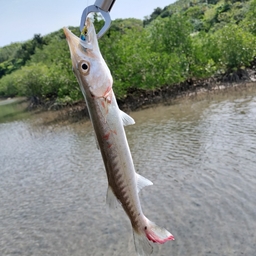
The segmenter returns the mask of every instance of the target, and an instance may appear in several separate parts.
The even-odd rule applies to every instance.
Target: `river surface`
[[[136,124],[126,128],[127,136],[137,171],[155,184],[143,189],[140,194],[141,203],[145,214],[149,219],[166,228],[174,235],[176,240],[168,242],[160,246],[154,245],[154,255],[165,256],[206,256],[210,255],[223,256],[235,255],[256,256],[256,86],[244,90],[224,92],[200,96],[193,99],[182,99],[168,106],[159,106],[129,114],[135,119]],[[39,125],[42,115],[34,115],[30,117],[26,116],[1,119],[0,128],[0,255],[71,256],[131,256],[135,255],[130,223],[120,206],[113,215],[108,213],[105,203],[107,180],[100,153],[97,149],[91,125],[88,121],[71,124]]]

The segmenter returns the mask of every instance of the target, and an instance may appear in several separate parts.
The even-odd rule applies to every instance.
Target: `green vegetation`
[[[185,0],[180,0],[162,9],[157,7],[148,18],[147,16],[143,21],[135,19],[115,20],[107,34],[99,42],[102,53],[112,73],[114,81],[114,90],[119,98],[125,97],[128,91],[136,89],[153,89],[166,85],[172,85],[191,79],[200,79],[222,74],[228,74],[248,67],[256,58],[256,0],[251,0],[240,2],[236,0],[195,0],[191,1]],[[56,101],[60,103],[71,103],[83,98],[72,70],[69,49],[62,30],[60,30],[45,36],[35,35],[33,39],[23,43],[16,43],[0,48],[0,97],[26,96],[34,100],[38,103],[43,103],[47,101]],[[95,17],[96,30],[102,27],[103,21]],[[76,35],[80,33],[78,28],[70,28]]]

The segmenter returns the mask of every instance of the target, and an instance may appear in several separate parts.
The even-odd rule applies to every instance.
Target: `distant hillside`
[[[145,90],[153,90],[164,85],[172,86],[183,82],[214,77],[224,77],[230,81],[238,81],[247,77],[246,68],[255,66],[256,50],[256,0],[250,0],[241,2],[234,0],[223,0],[219,1],[213,0],[204,1],[198,0],[192,1],[180,0],[162,9],[157,7],[145,20],[131,19],[118,19],[112,22],[111,28],[99,41],[101,51],[112,73],[114,82],[114,90],[119,98],[125,97],[130,92],[138,89]],[[23,43],[16,43],[0,48],[0,97],[25,96],[33,100],[35,104],[45,104],[45,102],[56,102],[60,104],[71,103],[83,98],[71,68],[71,63],[69,49],[62,29],[44,36],[37,34],[34,38]],[[97,31],[103,26],[103,21],[96,15],[94,23]],[[72,31],[79,36],[80,32],[78,27],[71,27]]]
[[[256,21],[256,12],[255,8],[256,4],[255,0],[247,0],[243,1],[235,0],[192,0],[194,1],[186,0],[180,0],[162,9],[160,8],[156,8],[149,17],[148,17],[143,21],[145,26],[152,21],[157,18],[162,18],[169,17],[175,14],[179,13],[180,15],[188,17],[194,28],[194,31],[215,31],[223,27],[228,24],[238,24],[246,20],[252,19],[251,22]]]

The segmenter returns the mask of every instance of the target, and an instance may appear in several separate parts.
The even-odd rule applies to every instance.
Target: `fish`
[[[120,203],[130,220],[133,230],[133,235],[136,252],[140,255],[148,255],[152,254],[153,250],[152,242],[162,244],[169,240],[174,240],[174,236],[167,230],[158,226],[144,215],[142,210],[138,193],[142,188],[154,184],[136,172],[125,132],[124,126],[136,123],[132,117],[120,110],[113,89],[113,79],[110,71],[100,51],[96,32],[92,20],[88,17],[85,22],[86,34],[82,39],[74,34],[65,26],[64,31],[69,47],[72,64],[72,68],[84,97],[95,134],[97,146],[101,153],[106,171],[108,182],[106,201],[110,209],[115,209]]]

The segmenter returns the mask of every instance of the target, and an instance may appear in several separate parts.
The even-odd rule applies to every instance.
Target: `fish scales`
[[[64,30],[70,50],[73,70],[85,99],[90,117],[95,133],[97,145],[101,152],[107,175],[108,181],[107,202],[111,208],[115,205],[115,201],[119,201],[130,220],[133,230],[133,234],[136,252],[140,255],[150,255],[153,251],[150,241],[156,243],[162,244],[169,240],[174,240],[173,235],[165,229],[159,227],[151,221],[143,214],[138,194],[141,189],[146,186],[152,185],[153,183],[135,172],[135,169],[123,125],[134,124],[134,120],[119,109],[112,87],[113,80],[110,72],[100,52],[98,45],[97,36],[92,22],[88,17],[86,21],[87,33],[85,40],[79,38],[66,28]]]
[[[107,174],[110,186],[117,198],[121,203],[128,216],[132,216],[131,221],[134,228],[137,228],[139,221],[136,216],[140,216],[142,212],[139,202],[137,192],[133,189],[136,185],[134,172],[130,172],[129,169],[133,167],[133,162],[130,160],[132,159],[130,154],[121,155],[120,152],[123,145],[128,144],[123,126],[122,121],[113,123],[115,124],[110,125],[102,114],[102,110],[101,109],[102,105],[100,101],[105,99],[100,99],[99,101],[95,101],[93,97],[89,94],[90,95],[86,97],[87,101],[88,107],[97,110],[92,113],[90,111],[90,115],[93,121],[94,120],[93,124],[100,147],[101,153],[105,163],[107,164]],[[115,108],[119,108],[113,95],[112,94],[113,105]],[[117,140],[116,138],[117,134],[121,134],[122,140]],[[133,207],[137,204],[137,208]],[[109,147],[109,144],[113,146]],[[109,136],[104,136],[107,134]]]

